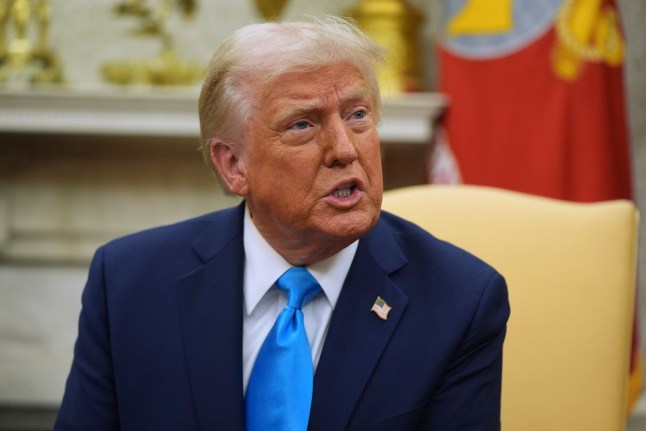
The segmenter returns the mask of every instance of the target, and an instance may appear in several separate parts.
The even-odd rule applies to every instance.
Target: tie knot
[[[317,281],[305,267],[292,267],[283,274],[276,282],[277,287],[286,292],[288,297],[288,306],[299,309],[317,294],[321,289]]]

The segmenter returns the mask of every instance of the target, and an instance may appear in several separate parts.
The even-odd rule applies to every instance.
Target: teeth
[[[351,196],[352,195],[353,187],[352,185],[346,185],[348,186],[344,186],[341,188],[335,189],[332,193],[333,196],[337,198],[347,198]]]

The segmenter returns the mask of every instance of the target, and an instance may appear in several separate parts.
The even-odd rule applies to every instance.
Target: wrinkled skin
[[[306,265],[330,257],[369,231],[377,222],[381,205],[383,185],[380,151],[375,118],[375,103],[358,69],[349,63],[338,63],[322,67],[313,72],[291,72],[284,74],[265,86],[252,86],[255,104],[249,123],[242,128],[242,144],[213,140],[211,150],[212,160],[232,192],[245,198],[255,224],[265,239],[292,265]]]

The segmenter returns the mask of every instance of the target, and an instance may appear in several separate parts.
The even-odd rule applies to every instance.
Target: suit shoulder
[[[221,210],[178,222],[166,225],[154,227],[120,237],[109,242],[103,247],[107,250],[116,251],[132,250],[137,252],[147,249],[171,245],[175,247],[188,242],[189,243],[194,240],[208,227],[231,219],[237,215],[238,208],[234,207]]]
[[[423,314],[432,309],[445,316],[447,322],[454,322],[453,315],[458,309],[463,316],[471,316],[464,322],[469,322],[482,304],[486,305],[486,313],[502,317],[493,321],[501,322],[506,320],[505,314],[509,310],[505,277],[489,264],[466,250],[438,238],[415,224],[396,216],[383,212],[380,223],[382,231],[380,235],[383,239],[382,247],[390,245],[390,249],[398,249],[405,261],[392,275],[397,284],[412,300],[408,305]],[[394,256],[393,251],[384,251],[382,255]]]

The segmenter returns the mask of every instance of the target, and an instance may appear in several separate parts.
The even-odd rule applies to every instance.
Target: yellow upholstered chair
[[[385,192],[383,208],[418,224],[438,237],[449,241],[477,255],[498,269],[507,279],[512,310],[504,350],[503,366],[502,427],[503,431],[613,431],[625,429],[627,386],[635,291],[638,213],[630,201],[618,201],[590,204],[571,203],[490,188],[471,186],[416,186]]]

